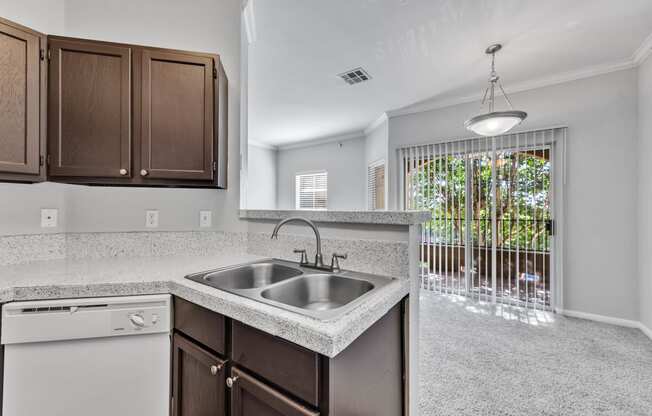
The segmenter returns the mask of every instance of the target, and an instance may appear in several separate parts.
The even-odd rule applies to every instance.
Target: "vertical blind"
[[[467,296],[481,301],[501,302],[538,309],[547,309],[550,305],[554,273],[551,269],[551,237],[553,230],[553,180],[552,159],[554,142],[566,135],[565,127],[492,137],[487,137],[413,146],[397,149],[402,173],[401,190],[404,209],[424,209],[432,212],[432,219],[422,227],[421,261],[422,284],[425,289]]]
[[[296,174],[296,187],[295,191],[296,205],[296,209],[321,210],[327,209],[327,200],[328,174],[325,172],[319,172],[300,174]]]
[[[369,165],[368,168],[367,180],[368,196],[368,209],[373,210],[381,210],[385,209],[385,164],[384,160],[380,160]]]

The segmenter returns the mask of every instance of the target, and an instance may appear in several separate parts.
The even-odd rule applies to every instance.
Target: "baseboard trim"
[[[652,340],[652,331],[651,329],[647,327],[641,322],[640,324],[639,322],[639,329]]]
[[[641,328],[642,324],[637,321],[624,319],[589,313],[577,311],[567,310],[559,310],[558,312],[566,316],[570,317],[590,320],[614,325],[633,328]]]

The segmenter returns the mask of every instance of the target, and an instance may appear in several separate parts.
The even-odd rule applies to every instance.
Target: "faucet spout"
[[[315,267],[320,268],[324,267],[322,251],[321,246],[321,239],[319,231],[316,225],[311,221],[305,218],[301,217],[289,217],[279,222],[275,227],[270,238],[274,239],[278,239],[278,232],[282,226],[290,222],[300,222],[304,223],[310,227],[313,231],[315,235],[316,241]]]

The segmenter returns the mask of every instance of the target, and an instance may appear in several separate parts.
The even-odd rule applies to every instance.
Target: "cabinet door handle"
[[[140,171],[140,175],[143,176],[147,176],[149,172],[145,169],[143,169]]]
[[[223,369],[223,365],[221,364],[217,364],[219,365],[212,365],[210,368],[210,372],[213,376],[217,375],[217,373]]]
[[[233,376],[235,377],[231,377],[227,378],[226,383],[228,388],[232,388],[237,380],[238,380],[238,376]]]
[[[119,175],[126,176],[128,174],[128,170],[123,168],[121,169],[120,169],[119,173],[121,174]]]

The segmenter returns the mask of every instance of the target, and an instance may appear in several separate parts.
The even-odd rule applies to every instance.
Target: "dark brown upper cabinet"
[[[218,55],[69,38],[49,37],[50,59],[49,74],[51,86],[49,90],[49,176],[55,180],[68,183],[141,186],[226,187],[226,149],[227,133],[226,92],[228,84]]]
[[[142,117],[141,140],[141,176],[148,178],[212,180],[214,156],[213,111],[214,97],[213,93],[214,63],[209,57],[196,56],[145,49],[142,58]]]
[[[45,144],[45,101],[41,94],[45,89],[45,71],[41,58],[44,53],[46,39],[44,35],[0,18],[0,180],[27,182],[35,182],[43,180],[45,170],[42,166]]]
[[[50,60],[49,83],[49,122],[48,126],[49,148],[49,177],[83,177],[112,178],[129,177],[131,172],[131,150],[132,144],[131,111],[131,48],[105,45],[92,41],[49,39]]]
[[[228,82],[219,55],[46,35],[0,18],[0,181],[35,182],[46,180],[68,183],[128,186],[161,186],[227,188]]]

